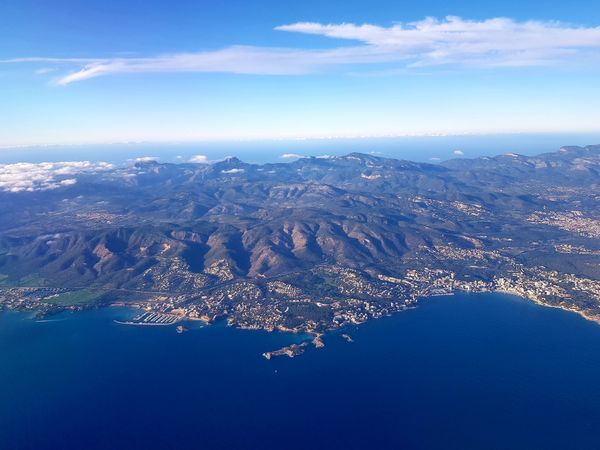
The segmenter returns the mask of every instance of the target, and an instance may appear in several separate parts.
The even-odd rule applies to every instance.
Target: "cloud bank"
[[[0,164],[0,191],[13,192],[30,192],[57,189],[58,188],[72,185],[77,182],[77,176],[83,174],[91,174],[114,169],[114,165],[104,162],[74,161],[72,162],[59,162]]]
[[[401,68],[448,65],[466,67],[541,66],[575,62],[596,63],[600,61],[600,27],[578,27],[555,22],[526,21],[518,22],[509,18],[493,18],[479,21],[467,20],[452,15],[441,20],[430,18],[415,22],[394,24],[388,27],[369,24],[325,24],[310,22],[302,22],[278,26],[275,30],[322,36],[327,38],[354,42],[349,46],[338,46],[327,49],[309,49],[244,46],[233,46],[214,51],[190,53],[178,53],[141,58],[66,59],[62,58],[21,58],[2,61],[6,63],[19,63],[70,64],[79,68],[57,79],[55,83],[62,85],[116,73],[212,72],[265,75],[298,75],[329,70],[340,66],[385,64],[395,64]]]

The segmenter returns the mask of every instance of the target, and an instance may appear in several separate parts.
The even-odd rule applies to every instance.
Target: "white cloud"
[[[432,161],[439,161],[442,159],[438,157],[430,157],[429,160]]]
[[[509,18],[494,18],[476,21],[449,16],[441,20],[430,18],[415,22],[394,24],[388,27],[369,24],[327,24],[303,22],[279,26],[275,30],[324,36],[329,38],[355,41],[356,45],[317,49],[234,46],[213,51],[168,54],[151,57],[99,59],[22,58],[0,61],[7,63],[37,63],[80,66],[77,70],[60,77],[56,82],[61,85],[114,73],[169,72],[212,72],[272,75],[295,75],[315,72],[342,65],[385,63],[394,63],[405,68],[436,65],[478,66],[482,67],[547,65],[572,62],[598,63],[600,50],[600,27],[578,27],[555,22],[528,21],[518,22]]]
[[[55,82],[59,85],[66,85],[70,83],[113,73],[168,72],[227,73],[243,74],[282,75],[297,75],[312,72],[325,63],[329,51],[320,51],[254,47],[250,46],[234,46],[215,51],[172,54],[146,58],[122,58],[89,63],[79,70],[62,77]]]
[[[305,158],[305,156],[299,154],[293,153],[285,153],[281,155],[280,158],[289,159],[298,159]]]
[[[196,155],[192,157],[189,160],[190,163],[206,164],[209,162],[207,156],[203,155]]]
[[[453,153],[455,155],[460,156],[464,155],[464,152],[460,150],[454,150]]]
[[[223,170],[222,169],[221,173],[226,174],[233,174],[242,173],[246,170],[238,168],[237,168],[231,168],[233,169]]]
[[[160,159],[159,157],[151,156],[145,156],[141,157],[138,157],[132,160],[135,162],[145,163],[148,162],[156,162]]]
[[[25,191],[29,192],[56,189],[62,187],[73,185],[77,182],[77,176],[81,174],[91,174],[111,170],[115,167],[107,162],[74,161],[70,162],[59,162],[0,164],[0,190],[8,192],[21,192]]]
[[[406,24],[399,23],[389,27],[371,25],[339,24],[324,24],[305,22],[281,26],[276,29],[357,41],[387,54],[390,59],[406,59],[409,66],[456,64],[488,66],[521,66],[544,65],[566,60],[592,49],[597,55],[600,48],[600,27],[575,27],[555,22],[543,22],[537,21],[517,22],[508,18],[495,18],[479,21],[466,20],[455,16],[449,16],[442,20],[430,18]]]

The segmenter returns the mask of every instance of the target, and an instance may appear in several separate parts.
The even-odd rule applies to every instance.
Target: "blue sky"
[[[3,0],[0,9],[0,146],[137,141],[189,141],[209,139],[246,139],[516,132],[600,132],[600,7],[593,1],[418,1],[222,1],[53,1]]]

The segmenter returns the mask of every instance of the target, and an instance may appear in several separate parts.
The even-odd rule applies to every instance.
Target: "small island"
[[[300,344],[292,344],[277,350],[263,353],[263,357],[269,361],[272,357],[281,356],[286,356],[290,358],[300,355],[304,353],[305,349],[308,345],[308,342],[303,342]]]
[[[313,344],[315,348],[323,348],[325,345],[322,339],[322,335],[318,334],[317,334],[312,341],[312,345]]]

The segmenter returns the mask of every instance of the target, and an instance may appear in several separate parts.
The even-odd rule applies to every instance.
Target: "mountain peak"
[[[231,164],[239,164],[243,163],[240,159],[234,156],[227,156],[227,157],[223,159],[220,163]]]

